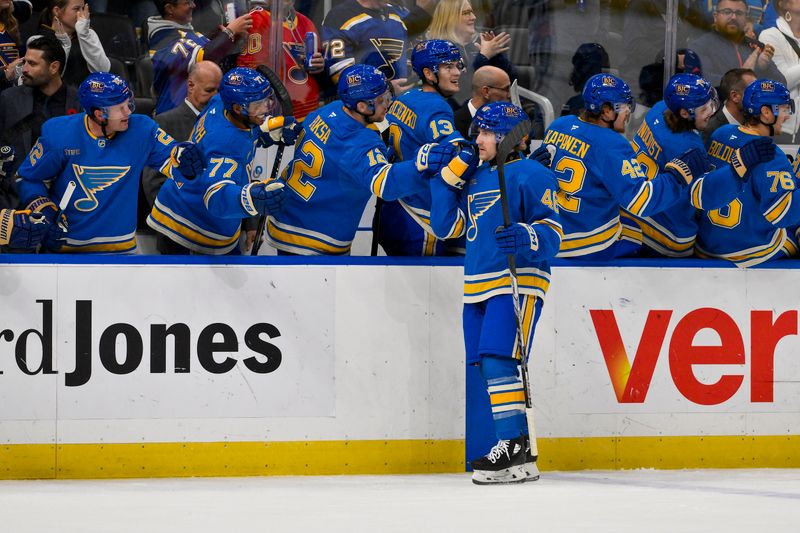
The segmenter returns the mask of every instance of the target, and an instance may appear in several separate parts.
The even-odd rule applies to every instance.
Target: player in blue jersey
[[[389,123],[390,156],[399,162],[412,155],[422,146],[428,143],[465,141],[453,124],[453,111],[446,99],[458,92],[460,78],[464,68],[460,52],[457,46],[447,40],[428,40],[415,45],[411,55],[412,68],[422,81],[422,88],[405,92],[393,102],[386,117]],[[382,204],[376,216],[375,226],[378,231],[378,241],[388,256],[422,256],[443,255],[445,242],[436,238],[430,227],[430,191],[426,189],[418,194]]]
[[[406,161],[391,164],[387,158],[387,149],[379,134],[367,126],[383,121],[391,102],[390,88],[385,76],[375,67],[358,64],[345,70],[338,82],[339,99],[308,115],[303,124],[303,130],[297,141],[294,160],[284,169],[283,177],[289,190],[283,211],[269,216],[267,226],[268,242],[282,253],[309,255],[348,255],[363,212],[372,194],[387,200],[415,194],[429,187],[429,178],[454,159],[458,149],[450,143],[424,145],[414,154],[409,154]]]
[[[571,115],[559,118],[550,125],[543,142],[555,147],[551,168],[559,181],[558,201],[564,233],[560,257],[588,259],[607,259],[638,254],[640,244],[620,239],[623,229],[620,219],[620,206],[639,217],[651,216],[673,205],[683,197],[683,191],[694,176],[700,176],[706,170],[706,161],[701,149],[692,149],[667,163],[663,172],[648,180],[631,146],[622,133],[634,106],[630,89],[624,81],[610,74],[597,74],[588,80],[583,91],[585,109],[580,117]],[[631,229],[630,234],[638,238],[638,227]]]
[[[700,218],[696,249],[699,256],[727,259],[740,267],[754,266],[770,260],[796,256],[798,251],[795,229],[800,222],[800,199],[798,191],[798,169],[791,166],[785,154],[778,146],[772,160],[748,168],[744,157],[754,137],[772,137],[781,133],[781,126],[795,111],[795,104],[784,84],[770,80],[761,79],[753,82],[745,89],[742,102],[745,119],[743,126],[727,125],[715,130],[710,140],[708,155],[718,164],[728,164],[741,176],[747,180],[743,189],[735,199],[720,209],[705,210]],[[695,207],[706,209],[693,194],[692,201]]]
[[[475,115],[472,126],[479,131],[476,139],[481,163],[466,182],[431,180],[432,199],[431,224],[438,237],[450,238],[466,234],[466,244],[463,323],[467,364],[478,364],[487,386],[498,444],[485,456],[472,462],[473,481],[479,484],[519,482],[538,479],[536,457],[530,456],[523,387],[517,366],[527,354],[518,353],[516,341],[517,327],[507,255],[515,255],[523,328],[523,345],[529,349],[550,281],[549,261],[558,252],[563,234],[556,199],[558,183],[553,173],[536,161],[523,158],[518,151],[511,154],[504,167],[511,226],[504,228],[496,159],[497,146],[504,136],[527,117],[521,109],[509,103],[498,102],[485,105]],[[446,178],[451,168],[447,167],[441,174]]]
[[[283,183],[251,182],[251,164],[258,142],[265,146],[273,144],[275,132],[281,135],[276,139],[287,145],[293,145],[300,130],[299,126],[292,117],[279,117],[279,108],[274,91],[265,77],[253,69],[238,67],[228,72],[223,78],[218,95],[198,121],[190,137],[205,155],[206,170],[195,180],[179,187],[174,183],[166,183],[160,190],[147,221],[150,226],[188,251],[208,255],[238,254],[242,219],[260,214],[273,213],[281,208],[284,196]]]
[[[677,74],[670,79],[664,91],[664,99],[656,104],[648,113],[632,141],[638,164],[649,180],[664,171],[667,164],[673,159],[693,148],[705,150],[698,131],[703,131],[719,106],[715,89],[705,79],[693,74]],[[640,229],[644,255],[676,257],[687,257],[693,254],[697,228],[696,211],[690,201],[690,195],[696,193],[702,204],[708,208],[724,206],[739,193],[744,183],[728,164],[719,169],[694,180],[690,188],[684,189],[683,198],[671,207],[649,217],[638,217],[623,209],[622,217],[634,220],[627,226]],[[754,139],[753,150],[746,151],[746,156],[754,155],[744,163],[749,167],[773,159],[775,151],[774,144],[770,139],[761,137]]]
[[[18,191],[23,204],[33,212],[42,212],[52,223],[58,211],[57,206],[71,180],[78,186],[64,212],[70,224],[62,242],[53,242],[46,236],[43,244],[47,249],[68,252],[132,253],[136,251],[136,220],[139,183],[143,166],[149,166],[176,180],[191,179],[202,170],[202,159],[194,144],[189,142],[177,143],[150,118],[143,115],[134,114],[133,94],[125,80],[113,74],[98,72],[89,75],[79,88],[78,96],[85,113],[54,118],[44,123],[41,136],[18,171]],[[54,231],[59,224],[51,224]]]

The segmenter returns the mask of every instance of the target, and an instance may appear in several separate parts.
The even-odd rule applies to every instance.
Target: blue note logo
[[[477,238],[478,232],[477,220],[493,206],[497,203],[500,198],[500,194],[499,190],[491,190],[474,194],[468,195],[468,205],[469,225],[466,234],[467,240],[471,242]]]
[[[90,167],[73,164],[73,170],[76,178],[86,196],[75,201],[73,205],[77,210],[84,212],[92,211],[98,207],[99,203],[95,194],[111,186],[125,176],[130,170],[131,166],[118,166]]]

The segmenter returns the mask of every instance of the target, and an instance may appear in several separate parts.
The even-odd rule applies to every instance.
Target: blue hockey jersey
[[[80,114],[54,118],[44,123],[41,136],[18,171],[18,191],[21,199],[26,205],[40,197],[47,197],[58,204],[69,182],[75,181],[77,188],[64,212],[69,226],[65,245],[60,251],[71,252],[131,253],[136,251],[137,203],[140,177],[144,165],[156,169],[169,177],[181,179],[170,158],[175,141],[147,116],[134,114],[130,116],[128,129],[105,138],[94,135],[89,131],[87,114]]]
[[[427,180],[418,173],[414,161],[390,164],[387,160],[386,147],[378,133],[364,126],[346,114],[341,102],[337,100],[310,114],[303,123],[303,130],[296,144],[294,159],[282,173],[289,190],[283,212],[268,217],[267,241],[279,250],[306,255],[324,254],[341,255],[348,254],[364,209],[372,194],[388,200],[416,193],[428,187]]]
[[[238,245],[242,219],[258,213],[245,211],[241,200],[242,188],[250,182],[251,166],[258,134],[258,129],[240,129],[226,118],[224,109],[219,105],[219,96],[215,96],[197,122],[190,137],[198,146],[205,156],[206,170],[194,180],[178,186],[175,182],[168,182],[160,189],[152,210],[147,220],[148,225],[182,246],[199,253],[211,255],[227,254]]]
[[[784,152],[778,147],[774,159],[753,168],[749,179],[738,196],[723,208],[705,211],[700,218],[696,248],[699,255],[726,259],[741,267],[753,266],[775,258],[797,255],[797,247],[791,229],[800,222],[800,199],[797,192],[798,179]],[[731,154],[752,139],[754,135],[741,127],[734,125],[726,125],[713,132],[708,151],[710,157],[718,162],[729,163]]]
[[[466,254],[464,268],[464,303],[476,303],[501,294],[511,294],[507,257],[498,249],[495,238],[495,230],[504,224],[497,169],[484,162],[479,166],[462,191],[456,192],[446,186],[440,178],[431,181],[432,206],[431,224],[439,238],[451,238],[466,234]],[[510,221],[533,225],[539,240],[539,249],[533,258],[516,255],[516,265],[519,293],[544,298],[550,283],[549,259],[558,254],[563,234],[557,202],[558,182],[551,171],[533,160],[518,159],[505,163],[504,172],[508,197]]]
[[[406,8],[385,3],[380,9],[363,8],[356,0],[346,0],[335,5],[328,13],[323,22],[321,34],[323,50],[330,76],[335,82],[345,68],[355,63],[362,63],[374,66],[382,71],[389,80],[406,78],[408,73],[406,43],[408,32],[403,19],[410,13]]]
[[[620,206],[639,217],[651,216],[671,206],[684,197],[683,188],[672,175],[664,174],[648,180],[629,142],[620,134],[611,129],[588,123],[573,114],[556,119],[546,132],[543,142],[556,148],[551,167],[559,182],[558,202],[564,234],[559,257],[578,257],[601,251],[613,245],[621,235]]]

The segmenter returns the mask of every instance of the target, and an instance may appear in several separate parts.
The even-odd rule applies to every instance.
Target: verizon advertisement
[[[2,268],[3,305],[0,309],[0,420],[297,417],[334,415],[334,296],[336,275],[334,269],[247,268],[231,267],[157,266],[25,265]]]

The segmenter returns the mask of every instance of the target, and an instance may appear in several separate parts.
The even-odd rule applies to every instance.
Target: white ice
[[[81,481],[0,481],[0,533],[52,532],[111,533],[189,532],[193,533],[258,532],[478,532],[487,533],[605,531],[617,533],[692,532],[800,532],[800,470],[703,470],[667,471],[639,470],[635,471],[545,472],[540,481],[522,485],[481,487],[471,484],[468,474],[425,475],[169,479]]]

